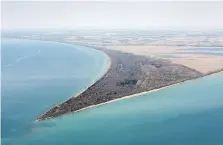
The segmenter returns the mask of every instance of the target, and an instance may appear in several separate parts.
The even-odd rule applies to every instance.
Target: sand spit
[[[193,80],[188,80],[181,82],[171,85],[163,87],[158,89],[154,89],[152,90],[139,93],[127,96],[126,96],[116,99],[106,102],[95,105],[90,106],[71,112],[74,113],[79,112],[92,108],[99,107],[103,105],[104,105],[118,101],[126,99],[135,97],[147,94],[154,92],[161,91],[159,90],[167,89],[167,88],[182,84],[182,83],[195,80],[196,79],[191,79]],[[212,72],[201,77],[197,78],[198,79],[199,79],[203,77],[215,74],[223,71],[223,70],[217,70],[219,71]],[[51,119],[49,118],[51,117],[47,118],[47,119]]]
[[[105,49],[99,49],[110,57],[111,61],[110,67],[105,75],[100,79],[81,93],[54,107],[45,113],[38,117],[38,120],[43,120],[47,119],[52,118],[73,112],[77,112],[100,105],[109,103],[126,98],[137,96],[141,93],[142,94],[154,91],[165,88],[171,85],[176,84],[188,80],[200,77],[205,75],[195,70],[181,65],[171,63],[170,61],[137,55],[135,55],[128,53],[124,53],[117,51]]]

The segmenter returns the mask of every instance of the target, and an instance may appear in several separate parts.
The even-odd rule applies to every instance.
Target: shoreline
[[[84,92],[90,87],[92,86],[99,81],[100,81],[100,79],[104,77],[104,75],[105,77],[111,67],[112,61],[110,57],[105,53],[104,52],[99,50],[92,47],[92,48],[87,46],[81,45],[79,46],[82,46],[87,47],[94,50],[98,51],[104,55],[108,58],[108,62],[107,67],[104,74],[100,77],[96,79],[96,80],[91,83],[90,84],[89,86],[85,88],[81,91],[75,95],[73,95],[67,99],[56,104],[53,106],[57,106],[66,101],[70,99],[80,95]],[[73,45],[68,43],[63,43],[61,44],[64,44]],[[34,120],[37,121],[41,121],[38,119]],[[49,42],[53,42],[55,41],[46,41]],[[57,43],[61,43],[62,42],[55,42]],[[40,116],[44,114],[44,113],[40,115]],[[28,40],[30,39],[25,39]],[[37,40],[40,41],[42,40]]]
[[[211,72],[207,73],[206,73],[196,77],[190,79],[182,80],[178,82],[170,84],[165,86],[165,85],[160,87],[149,90],[139,92],[120,97],[107,101],[97,104],[87,106],[80,109],[74,110],[76,111],[71,111],[58,115],[59,116],[62,115],[66,115],[72,113],[80,112],[88,109],[100,106],[118,101],[125,99],[126,99],[147,94],[161,90],[177,85],[184,83],[184,82],[193,80],[197,79],[210,75],[223,71],[223,69],[222,69]],[[73,96],[72,96],[66,100],[56,104],[54,106],[58,107],[65,102],[66,102],[81,95],[94,85],[98,83],[109,74],[109,72],[112,67],[112,57],[105,51],[110,51],[102,48],[99,48],[92,46],[75,44],[75,45],[80,46],[82,46],[99,51],[104,54],[108,58],[108,62],[106,71],[105,72],[102,76],[98,78],[94,81],[87,87],[84,89],[79,93]],[[65,44],[72,45],[75,46],[71,43],[67,42],[61,42],[44,40],[32,39],[31,40],[44,41],[46,41],[56,43],[60,43]],[[54,118],[54,117],[58,117],[56,116],[52,117],[46,117],[42,119],[41,116],[44,116],[47,113],[44,113],[40,115],[40,116],[36,121],[37,121]],[[122,53],[123,52],[115,51],[118,53]],[[24,39],[26,40],[30,40],[31,39]],[[132,56],[136,56],[138,55],[134,55]]]
[[[175,86],[180,85],[187,82],[192,81],[199,79],[201,79],[208,76],[214,75],[218,73],[223,72],[223,70],[219,70],[219,71],[211,73],[212,74],[209,74],[196,78],[190,80],[186,80],[178,83],[167,86],[162,87],[157,89],[149,90],[151,91],[146,91],[130,95],[115,99],[110,101],[95,105],[89,106],[85,108],[83,108],[79,110],[77,110],[71,113],[73,113],[80,112],[88,109],[104,105],[118,101],[131,98],[136,97],[140,97],[142,95],[148,94],[162,90],[167,89],[167,88]]]
[[[135,55],[128,53],[124,53],[100,48],[90,47],[99,51],[106,54],[110,59],[109,69],[107,71],[103,76],[92,85],[88,87],[81,92],[74,96],[73,96],[63,103],[59,103],[54,107],[45,113],[44,113],[38,117],[37,121],[42,120],[53,118],[61,115],[66,114],[77,112],[91,108],[123,99],[128,98],[142,94],[148,93],[152,91],[157,91],[172,85],[189,79],[193,79],[204,75],[199,72],[190,68],[169,62],[167,62],[164,60],[158,59]],[[172,75],[166,75],[164,71],[160,69],[160,66],[164,66],[164,68]],[[150,72],[150,69],[152,73],[152,78],[145,78],[149,76],[144,73]],[[159,72],[153,72],[153,68],[151,70],[150,66],[155,67],[155,70],[159,70]],[[164,77],[163,79],[155,75],[158,74],[157,73]],[[149,67],[149,70],[142,70],[144,69],[148,69],[147,66]],[[148,80],[152,79],[151,84]],[[88,47],[90,46],[84,45]]]
[[[112,61],[110,57],[104,52],[99,49],[92,46],[83,45],[75,44],[78,46],[83,46],[88,48],[89,49],[93,49],[91,50],[97,51],[101,53],[107,57],[108,58],[108,62],[107,67],[104,73],[104,74],[101,75],[101,76],[90,83],[89,86],[86,87],[81,91],[75,95],[73,95],[67,99],[56,104],[53,105],[56,106],[57,106],[62,103],[70,99],[71,98],[78,96],[84,92],[90,87],[93,85],[102,78],[106,75],[111,67]],[[48,40],[30,39],[24,38],[6,38],[4,39],[20,40],[24,40],[39,41],[43,41],[47,42],[56,43],[68,45],[70,45],[74,47],[74,44],[69,43],[65,42],[61,42]],[[34,121],[39,121],[38,119]],[[43,115],[42,113],[41,115]]]
[[[71,113],[64,114],[64,115],[68,115],[69,114],[81,112],[92,108],[95,108],[108,104],[119,101],[126,99],[127,99],[135,97],[141,97],[139,96],[148,94],[162,90],[167,89],[174,86],[180,85],[187,82],[192,81],[199,79],[201,79],[205,77],[217,74],[223,72],[223,69],[215,71],[214,71],[197,78],[192,79],[183,81],[181,82],[175,83],[177,84],[172,84],[168,86],[160,87],[162,88],[155,89],[148,91],[146,91],[130,95],[119,98],[102,103],[96,105],[92,105],[78,110],[74,111]],[[55,117],[50,117],[45,119],[43,120],[52,119]],[[85,90],[80,93],[74,96],[77,96],[82,93],[86,90],[88,89],[85,89]],[[36,121],[42,121],[41,119],[37,119]],[[58,117],[63,117],[61,116],[60,116]]]

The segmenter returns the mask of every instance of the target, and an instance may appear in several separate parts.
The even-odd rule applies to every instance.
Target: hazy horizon
[[[223,10],[223,2],[151,2],[81,2],[61,2],[57,1],[53,2],[25,2],[12,1],[8,2],[2,2],[2,24],[1,29],[5,30],[10,29],[155,29],[153,30],[160,29],[223,29],[223,20],[222,16]]]

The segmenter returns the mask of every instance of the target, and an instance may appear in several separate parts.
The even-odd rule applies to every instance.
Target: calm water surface
[[[222,89],[223,83],[223,73],[219,73],[205,78],[187,82],[181,85],[171,87],[167,89],[133,98],[120,101],[85,111],[51,120],[45,121],[47,123],[53,125],[38,130],[34,130],[32,135],[28,137],[24,137],[21,143],[26,143],[38,145],[39,143],[72,145],[70,144],[79,145],[124,145],[134,145],[138,144],[143,145],[153,144],[168,145],[207,145],[211,144],[216,145],[223,145],[223,93]]]
[[[50,145],[132,145],[153,145],[157,144],[162,145],[207,145],[211,144],[216,145],[223,145],[223,73],[219,73],[207,77],[191,81],[156,92],[128,99],[123,100],[113,103],[77,113],[59,117],[55,119],[39,122],[33,122],[28,132],[24,133],[19,137],[10,139],[10,144],[18,144],[41,145],[45,144]],[[44,88],[39,88],[32,97],[40,102],[45,103],[44,99],[37,93],[44,92]],[[37,111],[30,103],[29,107],[30,113]],[[51,93],[44,98],[50,98],[48,103],[54,99]],[[52,89],[57,92],[65,91],[66,86],[58,90]],[[43,110],[41,105],[37,105],[40,113]],[[3,117],[10,117],[11,115],[4,114]],[[58,85],[60,81],[59,81],[54,84]],[[10,129],[5,127],[5,131]],[[17,97],[21,97],[21,95],[17,95]],[[80,84],[81,80],[77,83]],[[2,107],[7,107],[6,105]]]
[[[34,129],[40,127],[51,126],[51,124],[40,124],[42,123],[35,124],[35,119],[42,113],[56,104],[65,100],[75,94],[81,91],[103,75],[107,69],[108,57],[104,54],[96,50],[80,46],[74,46],[65,44],[48,42],[25,40],[12,40],[6,39],[2,41],[2,110],[2,134],[3,142],[7,142],[28,134]]]

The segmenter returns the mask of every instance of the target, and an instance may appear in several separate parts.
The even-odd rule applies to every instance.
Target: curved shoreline
[[[207,74],[200,77],[188,80],[183,81],[178,83],[167,86],[162,87],[157,89],[149,90],[151,91],[146,91],[138,93],[131,95],[126,96],[119,98],[106,102],[95,105],[92,105],[78,110],[71,112],[74,113],[75,113],[87,110],[93,108],[99,107],[104,105],[118,101],[131,98],[136,97],[141,97],[139,96],[144,95],[155,92],[169,88],[175,86],[182,84],[186,82],[193,81],[197,79],[200,79],[204,77],[213,75],[218,73],[223,72],[223,69],[219,70],[218,70]],[[86,88],[85,90],[80,93],[74,96],[77,96],[87,90]],[[55,117],[48,117],[50,118],[45,118],[47,119],[51,119]],[[36,121],[41,121],[41,119],[37,119]],[[65,115],[72,114],[70,113],[66,113],[68,114],[63,114]],[[88,89],[90,87],[89,85]],[[61,115],[60,117],[62,117]]]
[[[70,99],[80,95],[84,92],[90,87],[93,85],[102,78],[106,75],[109,70],[111,66],[111,61],[109,57],[108,56],[109,60],[109,63],[108,63],[106,72],[99,78],[97,79],[87,87],[80,92],[75,95],[73,95],[69,98],[64,101],[61,102],[54,105],[55,106],[57,106],[63,103],[64,102],[65,102]],[[38,119],[36,119],[36,121],[41,121]],[[40,116],[44,115],[44,113],[40,115]]]
[[[104,55],[108,58],[108,62],[107,67],[103,74],[99,77],[97,78],[88,85],[88,87],[86,87],[81,91],[75,95],[73,95],[70,97],[69,98],[57,103],[58,104],[54,104],[54,106],[57,106],[62,103],[73,97],[75,97],[81,94],[87,90],[87,89],[93,85],[102,78],[106,75],[111,67],[112,61],[110,57],[104,52],[100,50],[90,46],[84,45],[79,45],[77,44],[76,46],[83,46],[89,49],[92,49],[94,51],[98,51],[98,52],[103,54]],[[42,41],[52,43],[56,43],[66,45],[71,45],[72,47],[76,47],[74,46],[76,45],[64,42],[60,42],[48,40],[31,39],[21,38],[5,38],[7,39],[18,40],[22,40],[37,41]],[[39,119],[35,120],[38,121],[38,120]],[[43,115],[42,113],[41,115]]]
[[[37,120],[43,120],[53,118],[65,114],[77,112],[85,110],[94,107],[109,103],[127,98],[128,98],[151,92],[156,91],[163,89],[172,85],[189,79],[193,79],[201,76],[201,74],[194,70],[186,67],[161,60],[157,60],[157,59],[140,56],[129,54],[103,49],[91,47],[102,52],[106,54],[110,59],[109,69],[107,71],[103,76],[92,85],[91,85],[81,92],[61,104],[59,103],[53,108],[47,112],[41,115]],[[160,78],[153,78],[156,84],[154,85],[148,82],[145,83],[150,86],[144,85],[144,89],[139,87],[135,87],[136,83],[141,82],[145,80],[147,76],[146,74],[142,74],[142,70],[135,70],[137,71],[132,73],[134,73],[134,77],[129,76],[132,70],[131,65],[136,65],[133,70],[138,68],[143,69],[144,64],[142,66],[141,62],[144,63],[148,66],[154,66],[158,68],[160,67],[155,65],[163,65],[165,69],[165,64],[170,65],[170,70],[167,66],[167,70],[172,74],[172,65],[174,69],[179,67],[179,70],[175,70],[176,72],[175,74],[173,73],[172,77],[177,73],[177,78],[169,81],[165,81],[165,77],[168,80],[169,75],[165,76],[164,80],[160,80]],[[117,88],[117,83],[121,83],[125,85],[125,79],[121,80],[123,78],[130,78],[130,82],[137,81],[134,85],[130,84],[130,85],[126,87],[118,86]],[[124,70],[124,74],[118,70],[121,63],[121,66],[129,65]],[[110,81],[113,81],[113,79],[117,81],[110,85]],[[135,64],[138,60],[140,64]],[[160,83],[156,83],[156,80],[160,81]],[[163,73],[163,71],[159,71],[158,73]],[[128,64],[130,60],[130,65]],[[142,83],[139,86],[144,84]],[[92,102],[90,99],[93,99]],[[122,76],[121,78],[118,76]],[[155,75],[156,73],[152,74]],[[104,85],[107,84],[107,86]]]
[[[223,71],[223,69],[219,70],[205,74],[188,79],[183,80],[167,85],[162,86],[149,90],[141,91],[123,96],[121,96],[117,98],[102,102],[97,104],[89,105],[80,109],[78,109],[74,111],[69,111],[65,113],[59,114],[58,116],[67,114],[72,113],[78,112],[103,105],[121,100],[138,96],[161,90],[164,89],[177,85],[178,85],[186,81],[187,81],[213,74],[218,72]],[[73,96],[67,100],[63,101],[64,102],[57,103],[56,107],[60,107],[60,105],[72,99],[74,99],[79,96],[80,96],[89,90],[89,88],[93,87],[94,85],[98,83],[109,74],[110,69],[112,69],[112,59],[111,55],[110,55],[105,52],[109,50],[104,50],[93,46],[81,45],[76,45],[78,46],[82,46],[99,51],[105,55],[109,60],[107,66],[107,68],[105,72],[102,76],[98,78],[86,88],[84,89],[79,93]],[[51,116],[41,118],[42,115],[43,117],[46,113],[42,114],[41,114],[39,118],[36,121],[48,119],[52,118],[57,117],[57,116],[49,117]],[[72,45],[72,43],[60,42],[44,40],[44,42],[45,41],[49,42],[65,44]],[[195,70],[188,68],[192,71],[197,71]],[[38,40],[36,41],[43,41],[43,40]],[[116,53],[120,53],[122,52],[117,52],[116,50]],[[139,57],[136,55],[132,55],[137,57]],[[35,40],[37,39],[31,39],[31,40]],[[30,40],[30,39],[26,39],[26,40]],[[68,105],[70,105],[69,103]]]

